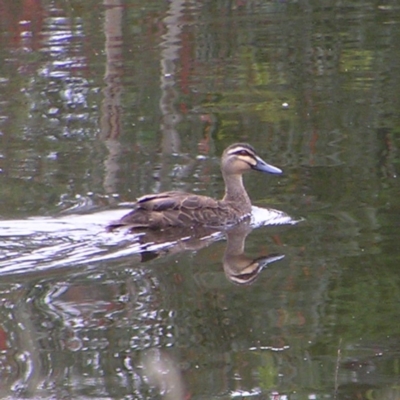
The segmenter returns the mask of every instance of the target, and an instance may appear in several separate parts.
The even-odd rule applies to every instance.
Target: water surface
[[[396,2],[363,2],[329,3],[294,1],[105,1],[101,3],[89,0],[63,4],[51,1],[0,2],[0,330],[1,398],[215,399],[393,399],[399,397],[399,347],[400,283],[398,275],[399,203],[398,175],[400,64],[400,8]],[[108,222],[121,216],[137,196],[168,190],[184,190],[220,198],[223,194],[223,184],[218,160],[225,146],[242,140],[251,143],[264,159],[284,170],[282,177],[252,173],[245,177],[247,190],[257,207],[251,225],[233,232],[215,232],[184,238],[132,235],[104,230]],[[270,207],[283,213],[286,224],[266,224],[264,210]]]

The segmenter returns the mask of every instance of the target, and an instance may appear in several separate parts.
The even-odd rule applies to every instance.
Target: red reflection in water
[[[10,32],[10,39],[9,41],[13,47],[29,47],[34,50],[39,48],[40,37],[39,33],[42,29],[44,17],[44,12],[40,0],[26,0],[16,1],[0,0],[0,23],[3,30]]]
[[[7,341],[8,337],[6,332],[1,326],[0,329],[0,349],[1,351],[6,350],[9,348]]]

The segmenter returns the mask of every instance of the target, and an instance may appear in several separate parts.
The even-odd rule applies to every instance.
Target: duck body
[[[221,161],[221,169],[225,184],[225,195],[220,201],[209,197],[176,191],[172,191],[155,194],[150,194],[139,198],[130,212],[117,221],[113,222],[108,226],[109,231],[124,226],[133,229],[164,229],[170,227],[193,227],[197,226],[216,227],[230,226],[239,223],[251,215],[251,201],[243,185],[242,174],[247,171],[254,170],[275,174],[283,173],[280,169],[268,164],[257,155],[253,147],[245,143],[237,143],[230,146],[224,151]]]
[[[180,227],[200,226],[217,227],[228,225],[232,225],[237,223],[251,213],[251,208],[245,207],[235,202],[216,200],[212,198],[178,191],[172,191],[151,195],[146,195],[138,199],[132,210],[118,221],[116,221],[108,227],[112,229],[122,226],[128,226],[131,228],[140,228],[161,229],[173,226]]]

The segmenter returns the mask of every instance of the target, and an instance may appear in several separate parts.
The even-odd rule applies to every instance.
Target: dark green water
[[[0,1],[0,358],[0,398],[115,399],[398,399],[400,379],[399,170],[400,124],[400,6],[399,2],[233,1],[80,1],[66,2],[21,0],[16,2]],[[154,237],[146,239],[104,231],[108,222],[123,214],[121,203],[134,201],[139,195],[167,190],[185,190],[219,198],[224,190],[218,159],[227,145],[240,141],[250,142],[265,160],[285,170],[283,176],[246,175],[246,187],[256,206],[279,209],[301,223],[258,227],[234,238],[223,235],[171,244]],[[233,284],[240,279],[226,260],[227,245],[245,240],[247,260],[276,255],[263,270],[239,277],[246,285]]]

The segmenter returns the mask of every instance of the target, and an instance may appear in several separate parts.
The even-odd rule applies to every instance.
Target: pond
[[[399,214],[400,80],[400,4],[394,1],[378,2],[256,1],[125,0],[81,1],[22,0],[15,2],[0,1],[0,353],[1,398],[174,399],[399,399],[400,331]],[[250,172],[243,178],[253,205],[252,218],[228,230],[177,232],[106,230],[108,224],[124,215],[141,195],[169,191],[186,191],[219,199],[225,195],[219,160],[225,148],[235,142],[249,142],[264,160],[284,170],[282,176]]]

